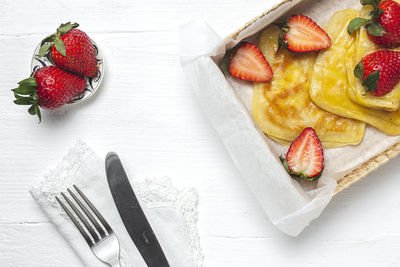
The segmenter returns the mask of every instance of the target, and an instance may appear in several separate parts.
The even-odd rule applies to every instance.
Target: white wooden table
[[[335,197],[321,216],[297,238],[291,238],[277,231],[266,218],[246,186],[220,141],[200,110],[181,70],[178,55],[177,27],[191,18],[207,20],[221,36],[226,36],[279,0],[240,0],[201,0],[99,1],[1,0],[0,5],[0,188],[0,266],[81,266],[80,261],[49,222],[28,193],[29,188],[40,180],[49,168],[53,167],[76,139],[83,139],[99,153],[115,150],[130,160],[125,166],[130,174],[138,177],[171,176],[176,185],[197,187],[200,197],[198,226],[207,266],[400,266],[400,159],[396,159]],[[45,35],[55,30],[60,22],[75,21],[101,46],[106,58],[106,78],[98,95],[88,103],[66,107],[54,112],[43,112],[43,121],[40,125],[21,107],[13,104],[10,90],[16,86],[16,82],[28,76],[31,56],[35,47]]]

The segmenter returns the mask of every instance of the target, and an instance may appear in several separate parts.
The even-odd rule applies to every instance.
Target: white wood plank
[[[172,1],[76,1],[22,1],[2,0],[0,4],[0,70],[1,74],[0,85],[0,178],[0,262],[2,266],[80,266],[79,261],[41,212],[28,193],[30,186],[39,181],[49,168],[53,167],[78,138],[85,140],[97,151],[103,155],[109,150],[116,150],[123,157],[128,174],[138,178],[169,175],[177,185],[197,187],[200,196],[199,213],[199,228],[207,266],[399,266],[399,229],[400,215],[396,211],[400,206],[398,195],[400,159],[396,159],[334,198],[322,215],[297,238],[290,238],[277,231],[266,218],[247,188],[223,147],[201,112],[186,81],[179,64],[176,27],[190,18],[207,20],[222,37],[231,33],[278,1],[235,0],[211,1],[176,0]],[[28,75],[31,54],[38,42],[47,34],[55,30],[61,21],[76,20],[100,46],[106,57],[106,78],[99,94],[86,104],[72,106],[53,112],[44,112],[43,121],[40,125],[21,108],[13,104],[10,90],[20,80]]]
[[[82,264],[73,251],[63,239],[58,234],[54,228],[50,223],[32,223],[28,224],[0,224],[0,260],[1,266],[13,267],[22,266],[38,267],[49,266],[61,266],[82,267]]]

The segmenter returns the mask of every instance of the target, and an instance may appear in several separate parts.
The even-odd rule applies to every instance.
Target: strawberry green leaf
[[[233,48],[227,51],[222,61],[221,68],[222,71],[226,77],[230,77],[231,75],[230,71],[229,73],[229,68],[230,62],[232,58],[236,53],[237,49],[245,43],[243,42],[242,42]]]
[[[375,7],[379,4],[380,0],[360,0],[360,3],[363,5],[371,5]]]
[[[378,83],[380,74],[379,71],[380,70],[377,70],[368,75],[362,83],[362,85],[366,87],[368,92],[375,91],[377,88]]]
[[[56,40],[55,39],[55,44],[54,44],[57,51],[64,56],[66,56],[66,50],[63,42],[58,36]]]
[[[281,32],[278,36],[278,47],[276,53],[275,51],[275,55],[278,53],[284,42],[285,33],[283,32]]]
[[[362,26],[366,24],[367,20],[363,18],[355,18],[348,24],[347,31],[350,34],[357,30]]]
[[[53,43],[55,41],[56,37],[56,35],[52,34],[54,35],[49,36],[42,40],[41,45],[42,46],[46,43]]]
[[[70,22],[68,22],[64,24],[61,24],[57,30],[57,35],[60,36],[67,33],[68,32],[73,28],[75,28],[79,26],[79,24],[77,23],[73,23],[73,24]]]
[[[384,13],[384,10],[382,8],[378,7],[374,8],[370,13],[370,16],[373,18],[378,18],[379,16],[380,15]]]
[[[27,78],[23,80],[22,80],[19,82],[17,83],[21,86],[37,86],[36,79],[32,77],[28,78]]]
[[[39,124],[41,121],[41,113],[38,105],[36,104],[33,106],[35,107],[35,111],[39,119]]]
[[[366,25],[368,33],[372,35],[373,36],[383,36],[386,32],[378,22],[374,21]]]
[[[42,45],[39,51],[39,57],[43,57],[49,50],[52,46],[54,44],[50,43],[48,43],[43,45]]]
[[[35,93],[36,91],[36,87],[28,86],[19,86],[18,88],[12,89],[13,92],[20,95],[30,95]]]
[[[15,104],[20,105],[30,105],[35,103],[34,99],[33,99],[30,97],[20,97],[15,100],[14,101]]]
[[[356,77],[362,81],[363,79],[364,73],[364,69],[362,61],[360,61],[356,66],[354,70],[354,73],[355,77]]]
[[[221,68],[222,71],[226,77],[230,77],[231,75],[229,71],[229,68],[231,57],[228,53],[230,52],[227,52],[227,53],[224,57],[222,61]]]
[[[28,113],[32,115],[36,115],[36,111],[34,103],[28,110]]]
[[[286,170],[290,175],[296,175],[296,173],[292,172],[289,168],[287,161],[285,157],[281,155],[280,157],[279,157],[282,164]]]

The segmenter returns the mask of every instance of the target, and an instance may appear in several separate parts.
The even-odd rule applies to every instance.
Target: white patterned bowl
[[[88,77],[84,77],[86,83],[86,87],[84,91],[80,94],[72,98],[67,104],[80,103],[88,99],[94,95],[98,90],[103,80],[104,76],[104,60],[103,55],[101,51],[95,42],[91,39],[90,39],[95,49],[95,53],[98,66],[98,74],[93,78]],[[31,73],[42,67],[54,65],[45,57],[39,57],[40,43],[36,48],[33,55],[31,63]]]

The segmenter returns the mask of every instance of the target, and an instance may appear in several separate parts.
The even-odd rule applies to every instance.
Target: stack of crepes
[[[321,140],[323,147],[328,148],[349,145],[357,145],[363,139],[366,123],[390,135],[400,135],[400,83],[388,94],[380,97],[367,93],[361,81],[354,76],[354,69],[364,56],[380,49],[379,47],[369,40],[364,27],[351,35],[347,31],[347,26],[351,20],[357,17],[367,17],[372,8],[365,5],[361,10],[349,9],[336,12],[332,17],[325,29],[332,41],[331,47],[322,51],[298,54],[282,49],[277,53],[277,41],[280,31],[277,25],[268,26],[259,36],[259,46],[265,57],[270,64],[274,74],[273,78],[269,81],[264,83],[256,83],[252,103],[252,114],[261,129],[270,137],[279,143],[286,144],[294,140],[305,127],[313,127]]]

